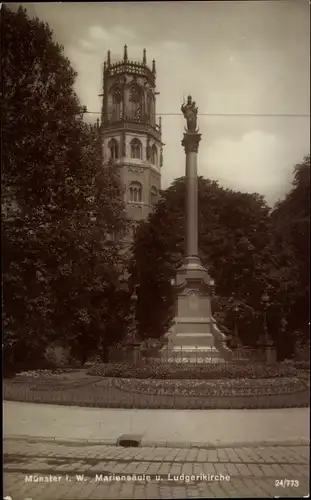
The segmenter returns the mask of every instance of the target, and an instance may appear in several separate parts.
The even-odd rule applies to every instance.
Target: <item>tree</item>
[[[216,295],[222,300],[218,301],[227,313],[234,309],[236,302],[244,304],[245,314],[240,316],[240,327],[245,317],[249,323],[250,311],[252,318],[252,328],[246,328],[242,334],[244,344],[255,345],[262,328],[262,319],[263,315],[261,297],[267,285],[268,271],[265,259],[265,253],[269,243],[269,209],[262,196],[255,194],[248,194],[221,188],[217,183],[199,177],[198,184],[199,216],[199,238],[200,256],[216,283]],[[138,318],[141,336],[159,337],[165,332],[173,313],[174,301],[170,280],[175,277],[176,268],[180,264],[184,251],[185,217],[184,207],[185,193],[185,178],[180,178],[175,181],[171,187],[164,191],[154,213],[150,215],[148,221],[138,229],[134,246],[134,256],[132,266],[133,279],[138,283]]]
[[[55,279],[55,290],[63,290],[64,295],[62,299],[64,306],[56,315],[64,333],[69,330],[75,354],[81,352],[82,360],[91,352],[100,348],[104,358],[107,354],[107,347],[112,343],[117,343],[126,331],[126,315],[122,311],[129,307],[129,293],[120,287],[119,278],[123,273],[126,265],[121,252],[122,247],[118,236],[126,230],[127,225],[125,220],[124,205],[121,196],[121,189],[118,175],[113,165],[104,169],[100,168],[100,157],[98,144],[100,136],[94,127],[94,135],[85,151],[84,166],[85,181],[82,186],[83,197],[88,202],[83,212],[75,212],[79,220],[68,229],[65,248],[61,237],[59,248],[61,258],[59,264],[60,271]],[[68,257],[70,257],[71,268],[68,275]],[[60,266],[62,262],[66,262],[65,268]],[[119,300],[123,304],[118,307]],[[72,246],[67,247],[70,241]]]
[[[271,224],[273,237],[270,248],[270,254],[274,256],[275,271],[279,284],[278,299],[281,306],[283,315],[288,320],[288,332],[280,332],[279,341],[283,354],[287,355],[289,342],[284,342],[284,336],[290,337],[290,332],[299,331],[302,336],[299,340],[306,342],[309,335],[309,301],[310,231],[310,154],[304,158],[302,162],[294,167],[294,175],[292,187],[283,200],[278,202],[271,214]],[[294,349],[292,344],[289,349]]]
[[[58,205],[60,196],[65,189],[63,171],[71,168],[67,163],[69,147],[76,154],[74,146],[78,132],[75,123],[82,110],[73,89],[75,74],[68,61],[62,54],[62,48],[53,42],[52,33],[48,26],[37,19],[30,20],[22,7],[16,14],[3,5],[1,16],[2,43],[1,48],[3,103],[2,126],[3,188],[3,226],[4,258],[3,265],[5,346],[19,346],[20,358],[24,357],[32,344],[31,356],[35,347],[43,348],[45,332],[49,330],[49,318],[51,295],[50,279],[42,254],[42,248],[47,249],[44,240],[48,241],[46,224],[57,226],[58,222],[57,214],[63,207]]]
[[[53,34],[48,25],[37,19],[29,19],[23,7],[15,13],[3,5],[1,17],[2,41],[1,49],[3,102],[2,126],[3,192],[2,214],[3,218],[3,246],[4,250],[3,269],[4,298],[3,303],[5,333],[4,340],[5,352],[17,361],[25,359],[26,353],[33,362],[34,354],[39,355],[51,340],[66,338],[81,356],[98,345],[102,320],[113,314],[107,308],[108,290],[116,291],[121,262],[118,241],[111,239],[111,234],[118,234],[125,229],[124,207],[121,198],[116,195],[120,188],[118,176],[113,168],[102,169],[100,161],[100,132],[97,126],[90,126],[83,122],[84,107],[80,103],[74,89],[76,75],[63,52],[63,48],[53,40]]]

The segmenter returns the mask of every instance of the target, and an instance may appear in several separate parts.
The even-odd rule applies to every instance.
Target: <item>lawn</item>
[[[309,379],[305,371],[297,376],[254,379],[241,378],[233,379],[193,380],[170,380],[117,378],[89,375],[86,370],[73,370],[68,372],[54,374],[50,372],[41,371],[18,375],[11,379],[4,379],[4,400],[91,407],[130,408],[223,409],[242,409],[302,407],[309,407]]]

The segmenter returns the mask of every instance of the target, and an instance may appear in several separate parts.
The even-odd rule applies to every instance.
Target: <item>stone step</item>
[[[184,347],[195,346],[199,348],[209,348],[215,346],[215,340],[212,333],[178,333],[174,332],[174,336],[168,340],[172,343],[168,346],[172,348],[176,346],[179,348]]]
[[[192,337],[190,338],[197,337],[213,337],[213,334],[210,332],[195,332],[191,333],[187,332],[188,333],[182,332],[176,332],[176,336],[185,338],[186,337]]]
[[[221,363],[225,362],[225,361],[220,352],[214,347],[209,348],[203,347],[190,346],[182,349],[175,346],[172,350],[168,349],[163,349],[161,352],[161,357],[163,361],[179,363],[193,363],[197,364],[206,363]]]
[[[178,333],[189,334],[197,333],[200,334],[208,334],[212,333],[212,329],[213,327],[212,322],[190,321],[180,322],[175,324],[174,327],[174,332]]]

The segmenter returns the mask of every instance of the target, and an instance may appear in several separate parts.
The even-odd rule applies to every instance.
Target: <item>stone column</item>
[[[198,257],[198,193],[197,170],[197,156],[199,143],[201,139],[201,134],[188,132],[184,134],[182,142],[186,156],[186,214],[186,257]]]

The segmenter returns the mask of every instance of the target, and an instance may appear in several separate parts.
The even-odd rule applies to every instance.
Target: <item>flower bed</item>
[[[37,377],[17,381],[5,379],[3,384],[4,400],[72,406],[107,408],[168,409],[245,409],[274,408],[308,407],[309,403],[308,381],[303,379],[298,380],[289,378],[285,379],[278,378],[257,380],[251,379],[221,380],[164,380],[108,378],[102,377],[98,378],[86,377],[85,384],[78,387],[73,384],[69,387],[56,377],[55,382],[42,376],[39,386]]]
[[[123,364],[104,364],[94,365],[87,370],[60,370],[56,371],[42,370],[22,373],[11,379],[4,379],[4,400],[53,404],[109,408],[172,409],[241,409],[307,407],[309,403],[309,372],[301,366],[297,367],[292,361],[278,364],[268,365],[256,363],[245,365],[231,363],[212,365],[191,365],[140,363],[135,365]]]
[[[255,363],[246,365],[234,364],[225,364],[195,365],[185,364],[181,365],[173,363],[169,364],[143,364],[110,363],[93,366],[88,372],[88,375],[97,376],[130,379],[175,379],[184,380],[191,379],[202,380],[225,379],[257,379],[287,377],[296,377],[300,371],[292,364],[284,363],[271,365]]]
[[[256,379],[212,380],[208,381],[196,380],[181,380],[131,379],[113,379],[113,385],[122,391],[126,391],[139,394],[174,396],[195,397],[236,397],[247,396],[247,397],[289,394],[301,391],[305,391],[306,387],[305,382],[298,378],[289,378],[262,379]]]

